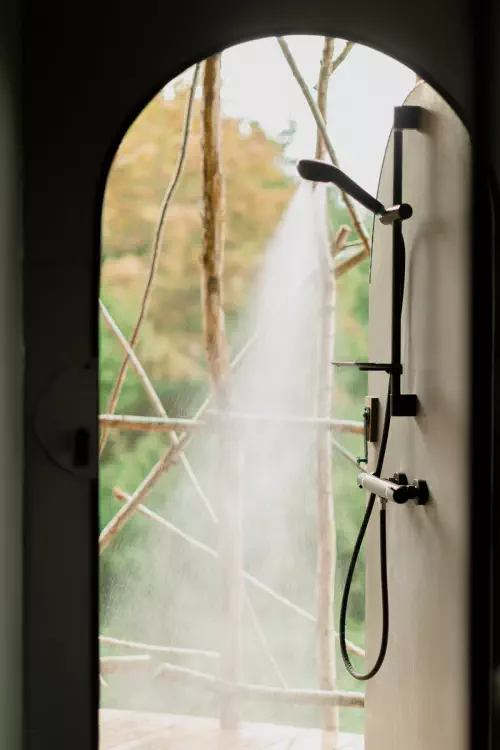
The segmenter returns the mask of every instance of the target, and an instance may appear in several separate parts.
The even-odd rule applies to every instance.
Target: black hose
[[[385,502],[380,509],[380,538],[381,572],[382,618],[382,633],[381,644],[378,656],[374,665],[368,672],[363,674],[356,671],[350,661],[347,649],[346,638],[346,624],[348,601],[353,577],[359,554],[376,499],[376,495],[371,493],[365,513],[354,547],[349,566],[341,602],[339,633],[340,650],[347,671],[356,679],[362,681],[371,679],[379,670],[384,660],[388,644],[389,618],[386,540],[386,517]],[[390,404],[391,388],[389,383],[382,438],[375,475],[380,476],[385,455],[390,425]]]
[[[379,516],[381,589],[382,611],[382,632],[380,649],[376,660],[372,668],[366,673],[357,672],[350,661],[346,641],[346,624],[349,596],[355,569],[360,551],[377,496],[371,493],[365,513],[354,547],[350,562],[342,596],[340,612],[339,635],[340,649],[344,664],[350,675],[360,681],[367,681],[376,675],[382,666],[387,651],[389,632],[389,607],[387,567],[386,502],[381,503]],[[382,470],[388,441],[391,418],[391,380],[389,381],[383,427],[378,458],[374,475],[380,477]],[[403,303],[405,271],[405,249],[404,240],[401,234],[400,239],[400,247],[394,249],[401,253],[402,280],[400,294],[399,316],[401,316]]]

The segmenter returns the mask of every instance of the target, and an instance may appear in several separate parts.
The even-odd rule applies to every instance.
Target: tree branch
[[[329,74],[332,75],[346,58],[351,51],[355,47],[355,42],[347,41],[342,51],[333,61],[331,65]]]
[[[359,465],[357,462],[356,457],[352,454],[346,449],[336,440],[332,436],[331,439],[332,446],[338,453],[346,458],[352,465],[356,467],[358,471],[360,470]]]
[[[134,349],[137,343],[141,327],[145,317],[158,266],[163,237],[164,228],[167,211],[181,176],[187,151],[188,140],[191,122],[197,82],[201,64],[196,64],[186,109],[182,135],[182,141],[177,163],[173,176],[167,189],[160,208],[160,216],[154,233],[151,260],[149,273],[142,299],[139,314],[130,339],[130,348]],[[123,385],[130,357],[126,356],[121,364],[108,405],[107,412],[111,414],[115,411]],[[102,430],[99,451],[99,455],[102,455],[108,435],[108,430]]]
[[[137,356],[101,299],[99,299],[99,305],[101,313],[108,328],[115,337],[125,352],[127,361],[131,364],[136,373],[139,380],[143,387],[145,392],[154,408],[162,417],[166,417],[166,412],[163,405]]]
[[[246,602],[254,628],[264,650],[268,657],[283,688],[287,688],[287,682],[272,651],[265,633],[261,625],[253,605],[247,593],[246,596]]]
[[[179,656],[200,656],[212,659],[219,659],[219,654],[214,651],[198,649],[186,648],[170,647],[146,644],[139,642],[125,640],[107,636],[99,635],[99,642],[104,645],[116,646],[117,647],[154,653],[158,653]]]
[[[136,490],[129,500],[108,523],[99,536],[99,554],[102,554],[107,547],[136,511],[141,501],[148,493],[154,484],[169,468],[175,464],[188,441],[189,433],[184,433],[177,444],[171,447],[169,451],[158,461]]]
[[[277,40],[288,63],[305,97],[315,119],[317,125],[324,139],[325,145],[333,164],[338,166],[338,161],[335,151],[328,134],[324,120],[313,97],[310,92],[308,87],[284,38],[278,36]],[[365,255],[368,259],[370,256],[370,247],[369,240],[363,227],[353,203],[350,198],[345,192],[341,191],[342,198],[351,218],[355,230],[363,244]]]
[[[351,231],[350,227],[346,225],[342,225],[335,234],[333,238],[332,247],[332,254],[334,257],[338,256],[347,245],[347,239]],[[360,240],[356,240],[359,247]]]
[[[349,271],[353,268],[359,265],[366,260],[366,254],[364,248],[356,250],[345,259],[341,261],[336,263],[335,268],[335,277],[339,278]]]
[[[327,100],[329,79],[332,71],[332,59],[334,51],[334,39],[325,37],[324,42],[317,87],[317,107],[319,111],[326,123]],[[318,127],[317,132],[315,158],[321,161],[324,156],[325,142],[321,131]]]
[[[138,358],[101,300],[99,300],[100,308],[105,321],[111,331],[125,351],[128,359],[131,363],[153,406],[163,420],[167,420],[168,416],[166,411],[147,375]],[[179,455],[193,487],[206,508],[213,522],[217,524],[217,518],[214,510],[208,498],[203,491],[191,466],[183,450]],[[178,445],[180,440],[176,433],[172,431],[170,438],[174,448]]]

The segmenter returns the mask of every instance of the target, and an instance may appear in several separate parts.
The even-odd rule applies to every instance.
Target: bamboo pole
[[[221,163],[220,86],[221,55],[216,55],[205,60],[203,80],[202,117],[203,211],[202,300],[206,357],[214,400],[219,411],[228,411],[230,400],[230,367],[224,317],[222,276],[225,238],[225,189]],[[218,468],[220,493],[219,532],[219,553],[221,585],[220,672],[223,679],[229,682],[238,682],[241,658],[242,607],[243,603],[241,507],[239,472],[240,448],[236,444],[230,425],[221,423],[219,427],[219,464]],[[239,703],[236,695],[223,695],[220,701],[220,722],[222,730],[235,730],[239,724]]]
[[[336,541],[332,491],[332,447],[329,429],[317,427],[316,495],[317,547],[316,595],[317,626],[316,631],[317,664],[319,688],[323,691],[334,691],[336,686],[336,673],[333,614],[334,608],[334,585],[336,554]],[[328,418],[332,409],[332,369],[334,333],[334,290],[332,260],[329,247],[318,242],[318,251],[320,302],[320,331],[318,351],[318,383],[316,413],[318,418]],[[334,50],[334,40],[325,37],[317,88],[317,108],[326,122],[328,87]],[[330,733],[334,745],[339,728],[338,704],[326,704],[322,710],[322,729]],[[315,159],[323,159],[325,144],[322,133],[318,128]]]
[[[364,708],[365,696],[358,692],[297,689],[286,689],[249,684],[232,683],[205,673],[171,664],[163,663],[157,668],[154,678],[166,678],[187,684],[196,686],[224,696],[235,695],[247,701],[262,701],[296,705],[323,706],[339,706],[353,708]]]

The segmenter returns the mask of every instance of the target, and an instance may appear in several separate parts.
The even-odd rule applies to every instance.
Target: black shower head
[[[336,175],[339,170],[331,164],[323,161],[310,159],[304,159],[298,161],[297,170],[300,176],[304,179],[315,182],[333,183],[336,184]]]
[[[367,209],[379,217],[382,224],[391,224],[396,221],[411,218],[413,209],[407,204],[401,204],[386,209],[382,203],[368,193],[337,167],[332,164],[318,160],[304,160],[298,161],[297,170],[301,178],[314,182],[330,183],[336,185],[339,189],[348,194]]]
[[[305,179],[314,182],[331,183],[337,186],[341,190],[348,194],[370,211],[377,215],[384,213],[386,209],[382,203],[368,193],[337,167],[332,164],[318,160],[300,160],[297,165],[297,170],[300,176]]]

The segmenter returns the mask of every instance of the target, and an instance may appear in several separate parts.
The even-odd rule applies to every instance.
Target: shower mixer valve
[[[389,479],[380,478],[366,472],[361,472],[357,477],[357,481],[358,487],[364,489],[385,501],[390,501],[400,504],[404,504],[411,500],[417,505],[425,505],[428,501],[429,496],[427,483],[423,480],[419,479],[414,480],[409,485],[407,475],[403,473],[396,473]]]
[[[414,480],[409,484],[407,474],[398,472],[388,479],[382,479],[366,471],[361,471],[357,477],[358,487],[364,489],[385,501],[391,501],[397,504],[403,504],[411,500],[417,505],[423,505],[427,503],[429,495],[427,484],[424,480]],[[363,415],[364,458],[357,458],[358,465],[368,464],[368,444],[377,442],[379,399],[366,397]]]

